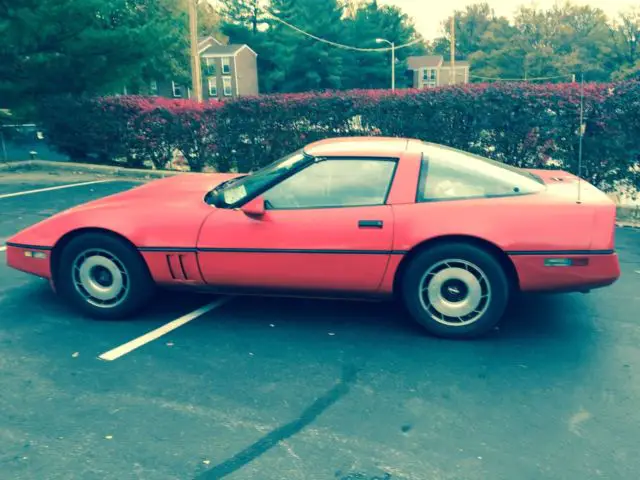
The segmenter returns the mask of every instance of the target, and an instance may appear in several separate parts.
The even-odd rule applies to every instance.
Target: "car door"
[[[203,278],[209,284],[228,286],[299,290],[373,292],[378,289],[387,266],[393,242],[393,211],[386,201],[396,167],[396,160],[370,158],[348,159],[332,158],[313,163],[262,194],[266,207],[263,215],[251,216],[238,209],[219,209],[206,220],[199,237],[198,256]]]

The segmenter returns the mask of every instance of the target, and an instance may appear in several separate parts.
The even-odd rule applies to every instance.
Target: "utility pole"
[[[451,19],[451,48],[450,46],[451,55],[450,62],[451,60],[451,65],[450,84],[453,85],[455,84],[455,12]]]
[[[202,102],[202,92],[201,69],[198,42],[198,27],[197,6],[198,0],[188,0],[189,12],[190,42],[191,58],[192,88],[196,102]]]

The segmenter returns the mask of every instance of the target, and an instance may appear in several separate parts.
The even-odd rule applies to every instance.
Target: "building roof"
[[[213,44],[216,45],[221,45],[221,42],[211,35],[206,35],[208,36],[202,36],[198,37],[198,45],[200,50],[209,46]]]
[[[441,66],[443,62],[443,57],[440,55],[427,55],[423,56],[408,56],[407,61],[410,70],[417,70],[423,68],[433,68]]]
[[[424,68],[432,68],[445,67],[450,66],[448,61],[445,61],[442,55],[427,55],[425,56],[411,56],[407,58],[408,66],[410,70],[418,70]],[[469,66],[469,62],[461,60],[456,60],[455,65],[463,67],[464,66]]]
[[[377,156],[381,157],[390,156],[398,156],[407,150],[410,139],[405,138],[365,136],[357,137],[341,137],[326,139],[311,143],[304,148],[305,153],[315,156],[347,156],[351,155],[362,156]]]
[[[243,48],[247,48],[255,54],[246,44],[239,44],[217,45],[213,44],[200,53],[205,56],[218,56],[233,55]]]

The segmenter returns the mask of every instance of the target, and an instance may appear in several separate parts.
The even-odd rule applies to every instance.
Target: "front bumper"
[[[6,255],[6,262],[9,267],[47,279],[51,279],[51,249],[47,247],[29,246],[18,246],[7,244]]]
[[[620,268],[618,256],[615,252],[606,254],[544,255],[515,255],[510,257],[517,271],[521,291],[560,292],[579,292],[607,286],[613,284],[620,276]],[[566,262],[574,264],[565,266]]]

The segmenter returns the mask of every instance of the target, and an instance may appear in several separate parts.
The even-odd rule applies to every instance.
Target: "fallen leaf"
[[[173,342],[172,342],[167,342],[166,345],[170,347],[175,345],[174,344]]]
[[[107,435],[106,434],[105,439],[110,440],[114,437],[111,435]]]
[[[72,355],[73,358],[77,358],[79,356],[79,352],[74,352]]]
[[[274,324],[270,324],[270,327],[275,327],[275,325]]]
[[[249,352],[250,357],[251,356],[253,356],[255,355],[251,352]]]
[[[209,465],[210,464],[210,460],[203,460],[203,462],[205,465]]]
[[[331,336],[335,336],[335,333],[331,332],[329,332],[328,335]]]

